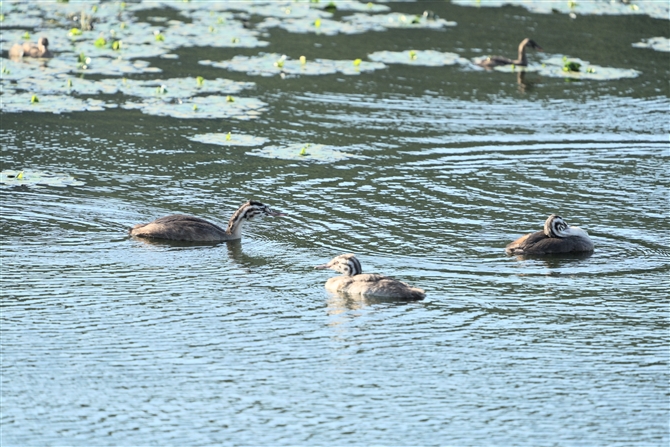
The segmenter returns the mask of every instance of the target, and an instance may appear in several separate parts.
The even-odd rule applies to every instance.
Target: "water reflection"
[[[410,300],[398,298],[374,297],[365,297],[358,295],[350,295],[346,294],[329,292],[328,298],[326,302],[326,309],[328,316],[333,317],[328,324],[330,326],[338,326],[355,318],[364,314],[363,312],[356,312],[372,308],[384,308],[400,306],[406,306],[421,300]]]

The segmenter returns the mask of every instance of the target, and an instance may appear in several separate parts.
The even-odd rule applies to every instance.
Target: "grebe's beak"
[[[287,214],[277,211],[270,209],[265,212],[266,215],[274,217],[278,217],[287,216]]]
[[[332,267],[331,262],[328,262],[328,263],[320,265],[314,267],[314,269],[328,269]]]

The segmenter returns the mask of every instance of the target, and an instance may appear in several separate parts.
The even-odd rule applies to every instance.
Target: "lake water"
[[[46,68],[3,60],[2,163],[2,376],[1,445],[45,445],[669,445],[670,400],[668,359],[670,243],[668,232],[669,53],[632,45],[668,35],[668,21],[644,15],[587,15],[543,14],[516,7],[479,8],[445,3],[383,3],[378,11],[316,11],[325,31],[296,32],[291,26],[305,26],[284,9],[307,5],[256,3],[204,7],[196,3],[141,5],[100,4],[95,30],[84,32],[81,45],[89,44],[116,19],[151,34],[141,51],[167,44],[188,23],[221,16],[240,35],[199,46],[189,40],[164,50],[174,57],[138,57],[149,64],[91,63],[92,75],[77,66],[78,47],[67,39],[70,4],[41,5],[35,15],[10,2],[4,11],[10,32],[49,35],[56,57]],[[171,213],[188,213],[225,224],[236,208],[247,199],[261,200],[289,216],[247,223],[241,241],[210,246],[129,239],[127,227]],[[312,269],[346,251],[356,253],[366,271],[391,275],[427,290],[423,301],[375,300],[329,294],[322,286],[335,272]],[[539,230],[551,212],[587,230],[596,244],[592,256],[525,259],[506,256],[504,246],[524,233]],[[513,57],[522,38],[533,37],[546,52],[529,52],[530,72],[479,70],[466,61],[495,52]],[[428,8],[450,24],[434,21],[383,30],[350,15],[406,14],[411,19]],[[594,65],[596,73],[572,75],[551,68],[550,59],[564,56]],[[415,52],[411,62],[376,67],[366,56],[376,51]],[[424,49],[454,54],[446,65],[423,66]],[[215,88],[199,103],[188,90],[199,76]],[[251,66],[261,53],[287,55],[278,65]],[[298,59],[304,55],[308,69],[320,59],[339,62],[301,74]],[[215,65],[246,56],[239,71]],[[90,93],[63,93],[66,80]],[[155,40],[148,24],[164,31],[165,41]],[[345,23],[369,28],[348,35]],[[315,19],[308,8],[300,12],[313,27]],[[106,6],[123,12],[103,15]]]

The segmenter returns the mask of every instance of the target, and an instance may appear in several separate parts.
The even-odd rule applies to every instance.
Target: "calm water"
[[[147,59],[163,73],[128,75],[129,79],[161,79],[196,76],[254,82],[254,88],[238,95],[257,98],[268,105],[257,119],[176,119],[123,108],[57,114],[2,111],[2,169],[69,175],[84,183],[71,186],[2,186],[2,384],[1,445],[45,445],[667,445],[669,440],[668,299],[670,248],[668,233],[668,99],[669,53],[631,47],[642,39],[667,35],[667,21],[645,17],[540,15],[518,8],[473,8],[430,2],[430,9],[459,25],[445,30],[392,30],[355,35],[317,36],[270,28],[263,37],[270,46],[250,49],[188,47],[174,50],[179,59]],[[567,54],[602,66],[641,71],[634,79],[568,81],[530,72],[520,81],[516,73],[480,71],[468,66],[420,67],[398,65],[359,75],[260,77],[197,63],[267,52],[338,60],[360,58],[373,51],[438,50],[470,58],[494,52],[511,56],[525,35],[535,37],[549,54]],[[290,216],[248,223],[241,242],[209,246],[150,242],[127,238],[127,227],[178,211],[224,222],[248,198],[260,199]],[[356,252],[365,271],[389,274],[425,289],[428,297],[420,302],[368,300],[328,294],[322,285],[336,273],[312,268],[343,252]],[[522,259],[505,256],[504,246],[519,235],[538,230],[552,211],[590,232],[597,250],[589,257]],[[188,139],[203,133],[229,132],[267,138],[265,146],[248,147],[205,144]],[[281,152],[282,147],[308,144],[350,155],[333,161]],[[427,4],[391,3],[391,11],[421,14]],[[149,16],[175,18],[173,9],[135,12],[136,21]]]

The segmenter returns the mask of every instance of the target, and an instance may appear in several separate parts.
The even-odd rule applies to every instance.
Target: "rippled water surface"
[[[668,101],[669,53],[632,44],[667,35],[667,21],[646,16],[543,14],[516,7],[477,8],[430,2],[436,15],[456,25],[378,28],[352,33],[295,32],[295,24],[260,2],[228,11],[221,3],[209,15],[222,14],[250,45],[197,45],[173,20],[219,25],[198,6],[133,5],[112,20],[163,27],[169,59],[146,55],[151,70],[134,74],[70,74],[90,91],[69,94],[51,84],[67,80],[56,72],[3,78],[1,206],[2,321],[1,445],[668,445],[669,392],[668,359],[670,243],[668,236]],[[251,197],[289,214],[247,223],[242,241],[211,245],[149,241],[127,237],[129,226],[171,213],[188,213],[224,224],[240,204]],[[385,273],[425,289],[427,298],[414,302],[333,295],[322,286],[336,272],[312,269],[337,254],[355,252],[367,272]],[[596,246],[593,255],[519,259],[505,255],[504,245],[523,234],[539,230],[551,212],[588,231]],[[613,79],[560,78],[537,71],[483,71],[467,61],[494,52],[514,57],[519,40],[531,35],[546,51],[528,54],[533,64],[565,55],[615,70]],[[421,16],[426,3],[383,3],[374,12],[350,2],[334,13],[299,9],[300,19],[347,22],[355,10],[358,25],[369,14]],[[404,62],[357,72],[353,61],[383,50],[407,55],[426,50],[464,59],[438,67]],[[263,75],[200,61],[254,60],[285,53],[293,68],[262,66]],[[301,57],[339,62],[347,70],[300,75]],[[60,28],[29,28],[34,33],[58,34],[66,46],[66,15],[58,15]],[[223,87],[199,94],[185,87],[200,77]],[[27,102],[33,94],[64,98],[31,111]],[[6,12],[11,31],[18,36],[25,30]],[[77,63],[64,49],[59,67]],[[170,44],[170,30],[180,30],[180,44]]]

